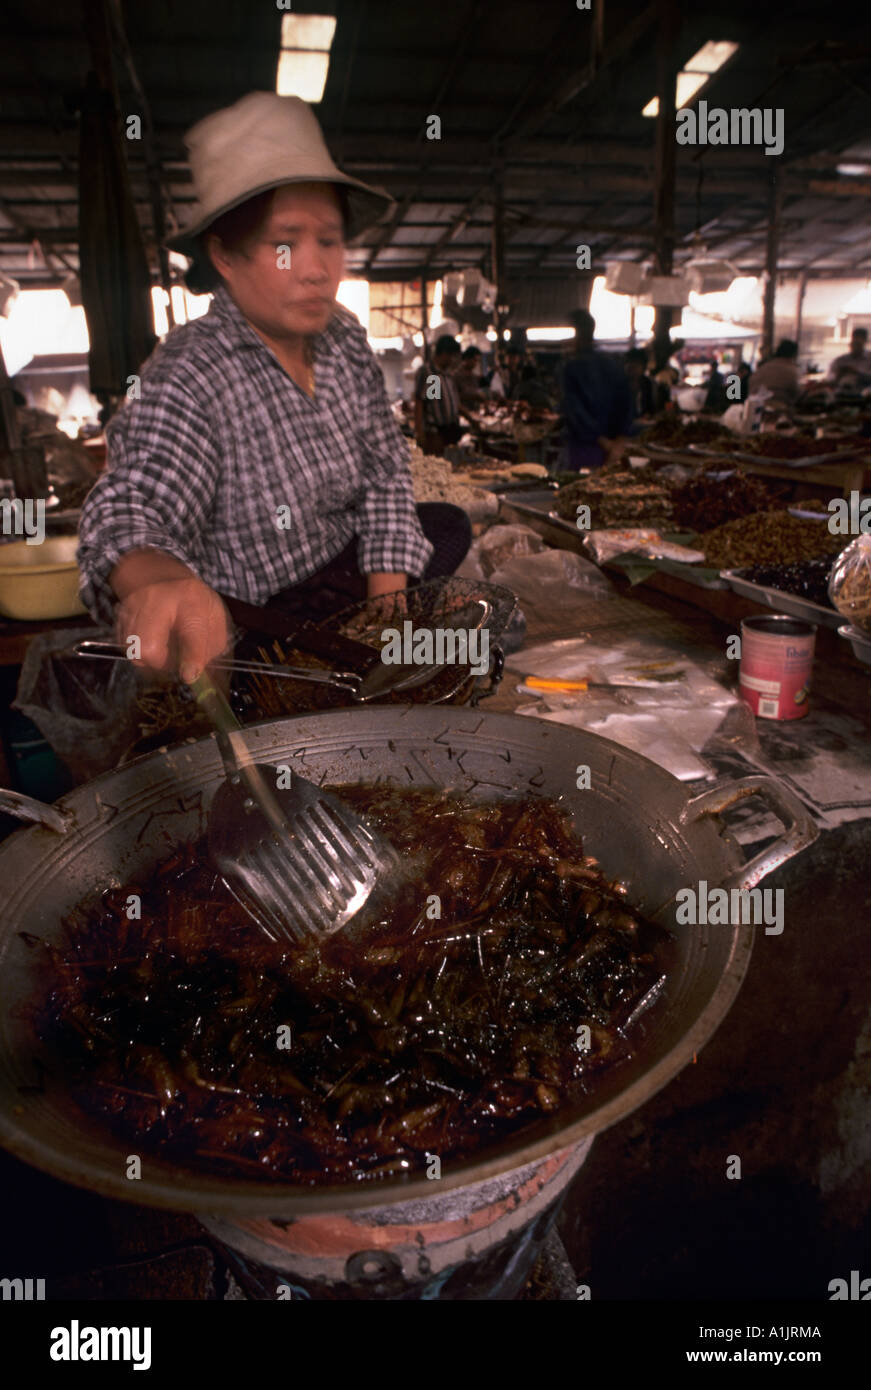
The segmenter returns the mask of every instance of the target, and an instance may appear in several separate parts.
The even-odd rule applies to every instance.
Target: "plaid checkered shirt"
[[[149,547],[176,557],[216,591],[257,604],[316,573],[356,536],[360,571],[422,575],[433,549],[421,530],[414,504],[407,446],[387,402],[383,376],[357,318],[339,305],[326,329],[314,339],[315,396],[313,400],[290,378],[221,285],[206,316],[173,330],[142,367],[139,399],[128,400],[107,428],[108,464],[83,506],[78,554],[84,603],[96,618],[111,622],[115,598],[107,578],[122,554]]]

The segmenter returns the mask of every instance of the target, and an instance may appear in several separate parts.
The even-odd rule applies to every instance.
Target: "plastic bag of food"
[[[665,541],[657,530],[645,528],[628,528],[590,532],[584,539],[584,545],[591,553],[598,564],[602,564],[618,555],[626,553],[638,554],[651,558],[665,558],[687,563],[699,563],[705,559],[704,553]]]
[[[494,525],[475,544],[476,556],[483,572],[483,577],[489,577],[497,569],[514,557],[540,553],[546,549],[544,541],[532,528],[524,525]]]
[[[571,622],[577,610],[575,606],[579,599],[607,598],[615,592],[611,582],[593,563],[570,551],[546,549],[536,554],[515,556],[492,573],[488,582],[507,588],[516,595],[529,621],[549,625],[556,621]]]
[[[871,534],[861,534],[844,549],[836,560],[830,576],[828,590],[830,600],[836,609],[855,627],[866,633],[871,633]]]

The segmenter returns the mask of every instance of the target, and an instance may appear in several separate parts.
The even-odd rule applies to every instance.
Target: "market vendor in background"
[[[536,363],[528,362],[522,366],[518,383],[512,395],[512,399],[524,402],[535,408],[552,409],[553,403],[550,394],[540,375]]]
[[[654,415],[659,407],[658,403],[662,394],[661,389],[648,372],[648,354],[644,348],[631,348],[626,353],[624,359],[624,368],[629,381],[633,410],[636,417]]]
[[[871,384],[871,355],[867,351],[868,330],[862,326],[854,330],[851,336],[850,351],[834,359],[830,366],[827,379],[834,386],[843,390],[861,391]]]
[[[568,469],[594,468],[619,459],[625,451],[633,424],[633,411],[630,384],[621,362],[594,348],[595,319],[586,311],[581,309],[572,315],[576,337],[574,354],[563,369],[562,388],[562,412],[566,422]]]
[[[763,388],[770,391],[775,401],[786,406],[792,406],[797,399],[800,391],[800,385],[798,365],[798,343],[792,340],[784,339],[779,344],[772,357],[765,362],[751,375],[749,383],[750,395]]]
[[[434,345],[431,364],[424,363],[416,373],[414,389],[414,422],[415,438],[423,453],[441,457],[448,446],[457,443],[463,432],[460,422],[461,399],[455,371],[461,360],[461,350],[457,340],[450,335],[441,335]]]
[[[497,364],[489,383],[489,389],[493,395],[510,399],[520,381],[524,355],[520,347],[516,344],[509,344],[502,352],[497,355]]]
[[[750,381],[752,374],[752,370],[749,364],[742,358],[738,363],[736,369],[736,373],[739,379],[738,389],[739,393],[738,400],[742,403],[746,401],[750,393]]]
[[[186,137],[197,203],[191,223],[169,245],[192,257],[191,288],[215,290],[208,314],[172,331],[143,366],[136,399],[128,400],[107,428],[108,466],[82,508],[79,555],[83,599],[96,618],[115,623],[119,637],[139,636],[144,665],[192,680],[229,645],[233,621],[257,630],[256,623],[239,617],[239,602],[259,611],[268,602],[293,626],[301,618],[321,617],[359,599],[394,592],[414,580],[448,574],[462,561],[472,534],[466,513],[444,505],[435,513],[415,508],[406,446],[386,399],[384,379],[358,319],[335,302],[343,272],[345,239],[383,215],[391,200],[335,167],[311,108],[298,98],[257,91],[200,121]]]
[[[488,394],[481,382],[482,354],[480,349],[472,345],[464,350],[454,372],[454,379],[459,395],[460,407],[472,411],[486,402]]]
[[[709,361],[709,374],[705,384],[705,396],[703,409],[719,414],[723,413],[729,403],[726,388],[726,383],[720,369],[720,365],[716,357],[712,357]]]

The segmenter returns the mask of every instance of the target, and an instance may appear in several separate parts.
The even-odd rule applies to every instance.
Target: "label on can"
[[[813,626],[800,620],[778,615],[760,615],[743,620],[741,632],[741,660],[739,683],[741,696],[758,717],[785,720],[803,717],[808,712],[808,694],[816,634]]]

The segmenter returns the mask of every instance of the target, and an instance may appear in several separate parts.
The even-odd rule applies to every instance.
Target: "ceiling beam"
[[[853,178],[844,181],[849,184],[849,188],[845,188],[843,183],[824,180],[811,180],[807,186],[807,192],[811,194],[829,197],[853,196],[859,198],[866,198],[871,197],[871,180],[862,180]]]
[[[384,227],[379,228],[376,240],[370,248],[366,264],[367,271],[371,269],[380,253],[392,240],[394,233],[402,223],[410,207],[415,200],[413,194],[407,194],[404,198],[398,201],[394,210]]]
[[[424,268],[428,269],[433,263],[435,259],[459,231],[463,230],[480,201],[484,199],[484,190],[480,190],[472,196],[458,215],[453,218],[437,241],[432,246],[424,260]]]
[[[351,77],[355,61],[359,51],[359,40],[363,17],[366,6],[366,0],[355,0],[346,62],[343,77],[341,94],[334,129],[335,136],[341,147],[344,136],[344,123],[350,89]],[[341,25],[338,32],[341,34]]]
[[[520,114],[530,99],[541,90],[543,82],[539,66],[536,62],[531,76],[523,88],[510,112],[495,133],[494,139],[500,143],[509,138],[511,130],[515,125]],[[569,11],[567,15],[551,34],[546,45],[546,53],[557,53],[562,51],[571,32],[576,32],[578,20],[578,13]]]
[[[618,164],[644,168],[654,153],[652,139],[608,137],[595,140],[515,139],[506,147],[503,156],[506,166],[528,163],[570,167]],[[341,159],[417,165],[421,164],[422,135],[409,136],[371,132],[349,131],[341,138]],[[0,136],[6,160],[14,157],[13,150],[58,157],[60,148],[73,159],[78,159],[77,130],[73,127],[55,132],[38,123],[0,120]],[[452,161],[489,167],[493,157],[493,141],[468,134],[454,134],[448,131],[439,142],[425,142],[424,148],[446,163]],[[712,147],[718,167],[754,170],[768,167],[770,160],[759,146]],[[186,165],[183,135],[188,125],[169,126],[164,122],[156,133],[156,143],[160,159]],[[694,153],[688,146],[677,151],[678,162],[692,166]],[[836,159],[815,167],[835,167]],[[332,132],[325,126],[328,142]]]
[[[631,21],[623,26],[617,35],[604,45],[598,63],[595,58],[592,40],[590,45],[591,59],[557,87],[555,91],[537,108],[521,121],[514,138],[524,137],[535,132],[555,114],[593,83],[612,63],[625,56],[655,22],[658,14],[657,3],[651,3]],[[512,137],[503,137],[507,148],[512,142]],[[596,4],[602,4],[605,0],[596,0]]]
[[[437,108],[442,102],[452,82],[466,60],[472,41],[478,37],[478,25],[483,19],[488,6],[485,0],[469,0],[460,25],[460,37],[451,55],[447,69],[434,95],[430,100],[430,111],[438,115]]]

